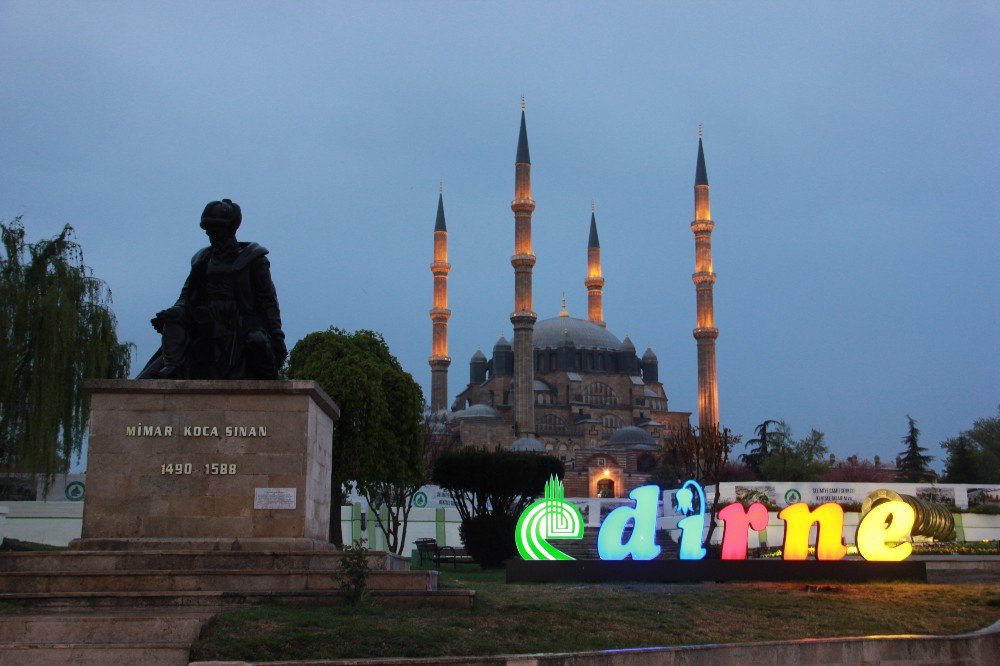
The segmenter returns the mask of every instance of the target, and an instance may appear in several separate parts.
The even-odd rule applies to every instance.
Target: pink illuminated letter
[[[721,559],[726,560],[745,560],[747,555],[749,527],[759,531],[766,530],[768,522],[768,513],[766,507],[757,501],[744,510],[743,505],[737,502],[727,506],[719,512],[718,517],[725,522],[722,540],[722,552]]]

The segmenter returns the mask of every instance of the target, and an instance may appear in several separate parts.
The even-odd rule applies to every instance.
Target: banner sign
[[[983,487],[967,484],[887,483],[836,482],[725,482],[721,484],[720,495],[723,502],[728,503],[735,501],[748,502],[757,501],[782,508],[801,501],[813,506],[829,502],[860,505],[869,494],[880,489],[888,489],[923,500],[963,509],[990,502],[990,490],[994,496],[993,503],[1000,492],[1000,488]],[[709,498],[713,497],[714,487],[708,493]]]

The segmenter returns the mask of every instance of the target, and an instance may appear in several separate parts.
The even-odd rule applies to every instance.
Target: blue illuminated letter
[[[628,496],[635,501],[635,507],[620,507],[610,512],[602,524],[598,536],[598,552],[601,560],[621,560],[631,554],[633,560],[652,560],[661,552],[661,547],[655,544],[656,515],[660,491],[656,485],[635,488]],[[634,520],[634,527],[628,542],[623,544],[624,530],[629,520]]]
[[[702,546],[703,533],[705,522],[705,513],[706,501],[704,493],[700,485],[692,480],[688,480],[675,494],[678,506],[677,512],[683,514],[692,514],[678,521],[678,527],[682,530],[679,547],[679,558],[683,560],[699,560],[705,557],[707,552]],[[701,502],[696,514],[693,504],[695,490]]]

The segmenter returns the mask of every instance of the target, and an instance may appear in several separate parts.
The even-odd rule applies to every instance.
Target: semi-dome
[[[567,337],[577,348],[616,351],[622,350],[622,344],[617,337],[605,328],[589,321],[565,316],[541,320],[535,324],[533,335],[534,348],[539,349],[556,349],[563,345]]]
[[[526,436],[518,439],[513,442],[509,450],[515,451],[541,453],[545,453],[546,451],[542,442],[535,438]]]
[[[655,439],[645,430],[636,426],[627,426],[619,429],[613,433],[605,446],[609,448],[623,448],[635,450],[659,451],[659,447],[656,443]]]
[[[455,418],[499,418],[498,412],[490,406],[482,403],[477,403],[459,412],[454,415]]]

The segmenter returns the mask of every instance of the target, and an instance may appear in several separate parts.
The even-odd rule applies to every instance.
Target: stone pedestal
[[[88,479],[81,538],[70,546],[76,549],[134,549],[289,550],[326,548],[329,534],[332,426],[340,410],[314,381],[231,381],[93,380],[84,384],[92,397],[87,469]]]

